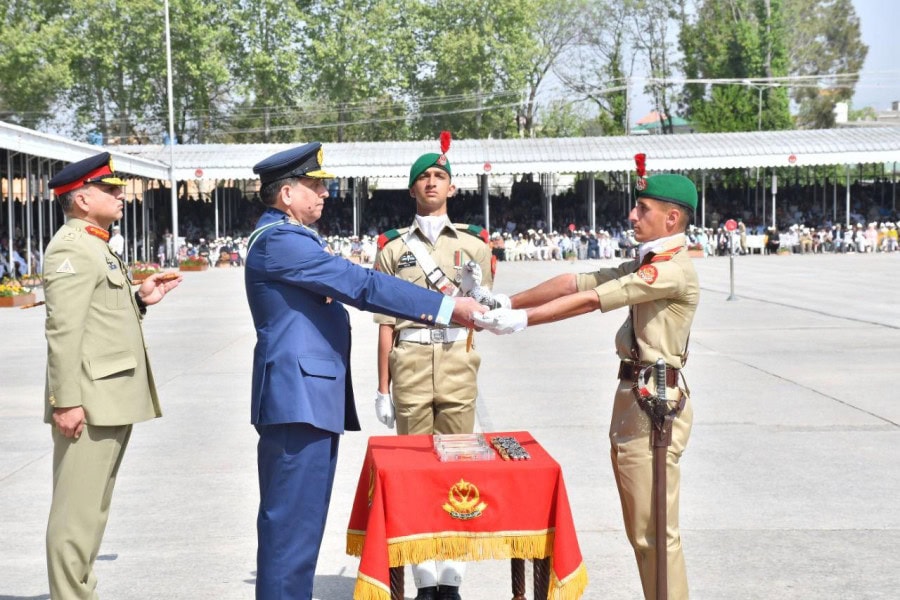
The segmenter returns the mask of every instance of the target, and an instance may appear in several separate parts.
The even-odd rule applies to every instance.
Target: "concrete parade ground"
[[[729,301],[729,258],[696,259],[702,290],[685,372],[695,410],[692,438],[682,459],[681,527],[692,599],[896,599],[900,563],[900,397],[897,367],[900,349],[900,253],[736,257],[735,301]],[[238,600],[254,598],[257,499],[256,432],[249,423],[251,359],[255,338],[243,288],[242,268],[186,273],[183,284],[160,305],[150,307],[144,325],[165,418],[136,425],[118,478],[108,527],[96,565],[100,597],[106,600]],[[623,532],[620,507],[609,461],[607,433],[617,370],[612,338],[628,311],[597,313],[500,337],[481,331],[475,341],[482,358],[478,420],[481,431],[529,431],[561,465],[590,582],[584,599],[637,600],[641,595],[635,560]],[[43,540],[50,501],[52,450],[50,428],[41,421],[46,358],[43,308],[6,309],[0,316],[0,600],[48,599]],[[368,436],[390,433],[374,416],[377,329],[369,314],[350,309],[353,332],[352,370],[363,431],[343,435],[334,492],[316,578],[316,600],[351,599],[359,560],[345,554],[345,533]],[[495,289],[510,294],[562,272],[586,270],[615,261],[499,263]],[[461,593],[464,600],[505,600],[511,597],[508,561],[470,563]],[[406,598],[416,596],[408,568]]]

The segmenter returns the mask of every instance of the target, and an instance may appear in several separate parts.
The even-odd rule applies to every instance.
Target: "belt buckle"
[[[430,329],[430,335],[432,343],[445,343],[445,329]]]

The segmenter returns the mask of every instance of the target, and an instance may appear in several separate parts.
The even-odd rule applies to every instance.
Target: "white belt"
[[[466,328],[452,327],[450,328],[410,328],[402,329],[398,334],[399,341],[409,341],[424,344],[451,343],[464,339],[467,335]]]

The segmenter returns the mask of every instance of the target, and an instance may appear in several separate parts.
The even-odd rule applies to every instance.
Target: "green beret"
[[[690,208],[692,211],[696,211],[698,200],[697,188],[691,180],[681,175],[673,174],[659,174],[650,176],[645,179],[646,186],[642,189],[635,187],[636,198],[646,197],[676,204]]]
[[[418,176],[431,167],[437,167],[442,169],[452,176],[451,166],[445,155],[436,153],[427,153],[419,157],[413,164],[410,170],[409,184],[408,187],[412,188]]]

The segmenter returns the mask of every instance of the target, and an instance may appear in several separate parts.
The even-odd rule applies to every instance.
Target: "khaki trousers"
[[[474,347],[467,353],[465,339],[453,343],[443,344],[420,344],[416,342],[400,341],[392,348],[389,357],[389,366],[392,384],[392,398],[395,406],[397,434],[442,434],[471,433],[474,429],[477,384],[476,379],[481,360]]]
[[[651,442],[651,425],[649,419],[636,402],[631,390],[632,381],[620,381],[616,392],[611,422],[610,433],[612,466],[619,492],[626,533],[635,553],[645,599],[652,600],[656,597],[656,555],[655,514],[652,499],[653,481],[653,462]],[[688,586],[679,528],[680,458],[689,439],[693,416],[689,397],[682,411],[673,422],[672,444],[667,452],[667,520],[668,600],[688,599]],[[667,388],[667,396],[670,400],[680,398],[681,392],[678,388]]]
[[[110,503],[119,467],[130,437],[132,426],[85,426],[79,439],[66,438],[53,426],[52,431],[54,446],[53,475],[53,495],[46,536],[46,549],[51,600],[93,600],[98,598],[96,591],[97,582],[93,569],[107,522]]]

